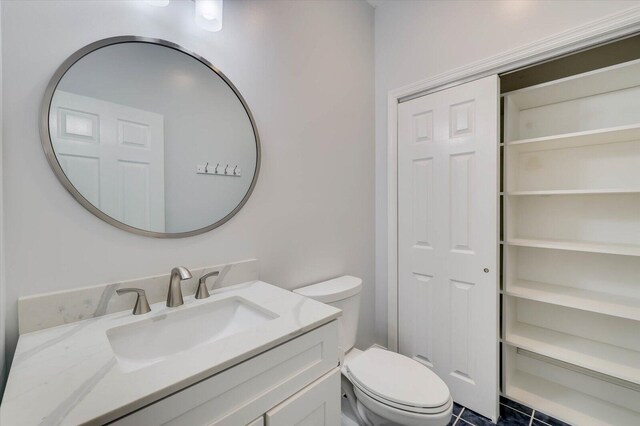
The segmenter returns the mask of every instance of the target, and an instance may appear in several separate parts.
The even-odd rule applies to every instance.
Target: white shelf
[[[640,300],[628,297],[599,292],[589,291],[571,287],[526,280],[516,280],[512,283],[507,283],[506,294],[511,296],[558,305],[583,310],[629,319],[640,321]]]
[[[632,124],[634,125],[619,126],[601,129],[577,132],[527,139],[518,140],[506,143],[507,149],[514,147],[518,147],[521,152],[532,151],[558,149],[573,148],[585,146],[640,140],[640,124]]]
[[[640,327],[640,257],[640,240],[634,238],[640,228],[640,85],[640,59],[507,93],[504,100],[503,197],[504,238],[503,301],[503,383],[506,396],[576,425],[640,425],[640,347],[636,338]],[[570,287],[561,283],[584,286]]]
[[[508,329],[506,339],[507,344],[604,374],[633,383],[640,384],[640,352],[634,351],[617,346],[607,344],[560,332],[523,323],[516,322]]]
[[[544,407],[545,412],[560,419],[565,419],[577,425],[597,426],[602,425],[635,425],[640,424],[640,414],[622,407],[564,386],[517,370],[510,378],[510,382],[506,389],[506,396],[531,407]]]
[[[632,256],[640,256],[640,246],[633,245],[619,244],[596,243],[562,240],[545,240],[535,239],[513,238],[507,241],[507,245],[516,246],[540,248],[563,250],[597,253],[608,254]]]
[[[640,194],[640,188],[628,188],[626,189],[620,188],[618,189],[578,189],[556,190],[538,190],[516,191],[511,191],[507,192],[507,195],[512,196],[533,196],[540,195],[544,196],[555,195],[605,195],[628,194]]]
[[[622,90],[640,85],[640,59],[604,68],[517,90],[503,94],[518,105],[520,109],[527,109],[610,92]]]

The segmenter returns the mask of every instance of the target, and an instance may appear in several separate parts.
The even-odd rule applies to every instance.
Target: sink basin
[[[212,343],[253,328],[254,328],[279,316],[240,297],[232,297],[223,300],[202,304],[151,317],[147,319],[113,328],[106,331],[109,342],[121,368],[126,371],[133,371],[161,361],[182,352],[204,345]]]

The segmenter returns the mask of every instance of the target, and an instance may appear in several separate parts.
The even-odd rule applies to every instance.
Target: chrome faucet
[[[207,288],[206,283],[207,278],[211,277],[212,276],[219,276],[219,271],[215,271],[208,273],[200,277],[198,286],[195,297],[197,299],[202,299],[207,298],[211,295],[210,294]]]
[[[182,294],[181,285],[181,281],[192,278],[190,271],[187,268],[180,266],[173,268],[171,272],[169,287],[166,306],[169,307],[176,307],[181,305],[184,303]]]
[[[116,292],[119,296],[120,295],[133,292],[137,293],[137,298],[133,310],[133,315],[139,315],[147,313],[151,311],[150,307],[147,300],[145,291],[143,289],[135,288],[123,288],[121,289],[117,289]]]

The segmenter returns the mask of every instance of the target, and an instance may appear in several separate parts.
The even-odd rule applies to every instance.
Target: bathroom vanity
[[[64,424],[167,425],[292,425],[302,421],[330,425],[340,424],[340,382],[337,323],[340,310],[260,281],[255,281],[218,289],[208,299],[197,300],[189,295],[182,306],[168,309],[163,302],[151,304],[151,313],[134,315],[128,310],[21,335],[9,377],[0,415],[0,423],[4,425]]]

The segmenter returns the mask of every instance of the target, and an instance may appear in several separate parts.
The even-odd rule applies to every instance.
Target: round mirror
[[[88,210],[106,222],[131,232],[156,237],[184,237],[206,232],[228,221],[247,201],[256,183],[260,164],[260,143],[254,120],[246,103],[236,88],[222,73],[204,59],[171,42],[129,36],[106,39],[86,46],[64,62],[51,80],[43,102],[41,122],[42,143],[49,162],[61,183]]]

